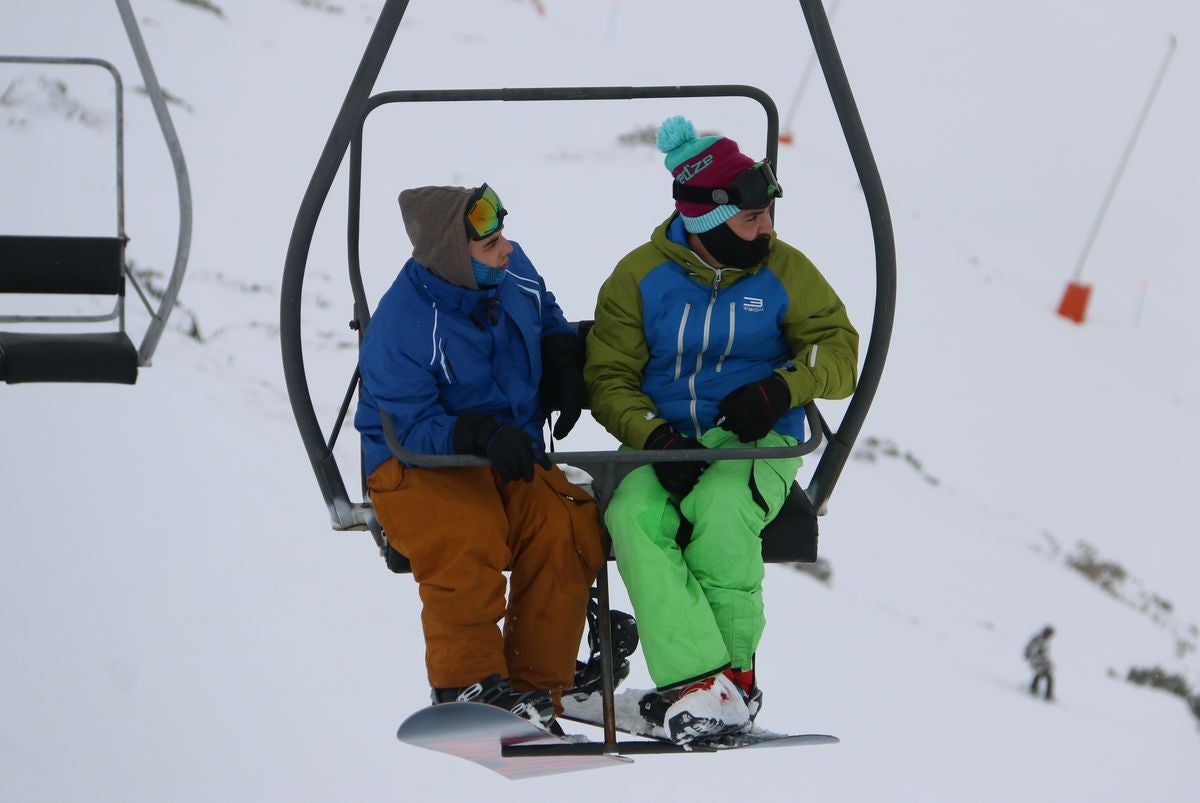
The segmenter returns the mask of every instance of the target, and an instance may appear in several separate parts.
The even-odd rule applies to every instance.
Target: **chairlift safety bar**
[[[776,162],[779,125],[776,105],[767,93],[755,87],[743,85],[694,85],[643,87],[620,86],[606,87],[550,87],[432,90],[402,90],[379,93],[369,99],[351,142],[347,231],[349,277],[353,292],[356,327],[361,339],[370,321],[370,302],[366,297],[362,279],[359,249],[363,130],[370,113],[384,105],[398,103],[469,102],[605,101],[680,98],[747,98],[760,103],[766,116],[766,157]],[[575,452],[554,452],[547,455],[552,462],[571,464],[596,474],[604,463],[637,463],[674,462],[690,460],[761,459],[767,456],[786,458],[812,453],[821,443],[822,425],[814,404],[808,406],[809,437],[802,443],[792,447],[722,449],[717,455],[711,450],[638,450]],[[475,456],[418,454],[404,448],[395,437],[394,421],[381,410],[385,437],[393,454],[404,463],[427,467],[444,467],[488,464],[487,460]],[[343,421],[346,410],[341,410],[338,419]]]
[[[124,88],[122,79],[115,65],[104,59],[85,57],[46,57],[0,56],[0,64],[30,64],[84,66],[94,66],[102,68],[110,74],[114,82],[115,167],[116,179],[116,223],[117,237],[123,242],[127,241],[125,230],[124,153],[124,123],[123,104]],[[124,294],[117,296],[112,312],[101,315],[0,315],[0,323],[92,323],[119,319],[120,327],[124,331]]]
[[[105,69],[111,76],[114,82],[115,92],[114,112],[115,116],[116,140],[115,152],[116,168],[117,219],[116,223],[117,237],[125,239],[124,218],[125,205],[124,198],[124,154],[123,81],[116,67],[109,61],[97,58],[77,57],[42,57],[4,56],[0,55],[0,63],[87,66],[96,66]]]

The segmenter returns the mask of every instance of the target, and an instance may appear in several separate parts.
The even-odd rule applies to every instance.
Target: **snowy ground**
[[[1109,0],[1005,4],[843,1],[834,26],[889,195],[901,264],[897,325],[883,387],[821,529],[828,585],[783,565],[768,568],[768,632],[760,656],[767,728],[837,733],[840,745],[695,757],[641,757],[630,767],[514,785],[469,764],[396,743],[396,724],[426,700],[415,586],[385,571],[367,535],[331,532],[284,393],[277,334],[279,275],[296,208],[382,3],[362,0],[133,0],[187,156],[195,195],[195,244],[180,301],[196,322],[179,312],[136,387],[0,386],[0,644],[0,801],[516,800],[553,794],[583,801],[652,797],[694,784],[713,797],[839,801],[1194,800],[1200,789],[1200,725],[1177,697],[1125,683],[1129,668],[1160,666],[1200,689],[1200,596],[1190,522],[1200,384],[1195,376],[1197,271],[1190,233],[1200,214],[1199,132],[1200,8],[1181,0],[1131,7]],[[699,102],[381,110],[367,127],[363,254],[369,292],[379,294],[407,252],[394,198],[404,185],[492,182],[513,210],[509,224],[574,318],[590,318],[595,292],[614,260],[646,236],[670,208],[659,155],[619,139],[679,111],[757,151],[764,130],[746,103]],[[504,0],[413,1],[378,88],[739,82],[763,86],[786,112],[810,52],[798,5],[777,0],[629,3]],[[101,77],[0,65],[0,233],[108,234],[112,228],[111,93]],[[170,166],[113,5],[72,0],[5,0],[0,53],[96,55],[112,59],[126,76],[129,256],[142,268],[170,268],[177,222]],[[870,234],[855,177],[822,86],[814,82],[798,106],[796,144],[781,149],[778,230],[825,269],[866,334],[872,303]],[[313,246],[305,299],[307,361],[321,420],[329,427],[354,363],[344,271],[344,180],[336,184]],[[1096,286],[1087,324],[1078,327],[1053,314],[1172,33],[1180,46],[1083,276]],[[1049,707],[1024,693],[1023,643],[1048,621],[1055,624],[1060,703]],[[1126,575],[1107,592],[1068,565],[1088,552]],[[589,420],[566,447],[607,448],[612,441]],[[347,472],[358,459],[349,430],[338,456]],[[637,657],[631,685],[649,684]],[[0,299],[0,315],[23,301]]]

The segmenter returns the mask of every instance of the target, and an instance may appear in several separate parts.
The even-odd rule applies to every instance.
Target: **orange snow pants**
[[[494,673],[507,678],[516,690],[548,689],[559,707],[560,691],[572,686],[590,589],[604,560],[596,501],[585,491],[569,482],[560,469],[536,467],[534,481],[501,483],[490,466],[431,469],[404,466],[391,457],[367,478],[370,497],[390,545],[409,559],[423,605],[422,616],[429,684],[437,689],[470,685]],[[506,606],[505,569],[510,570],[511,579]],[[504,618],[503,633],[497,625]]]

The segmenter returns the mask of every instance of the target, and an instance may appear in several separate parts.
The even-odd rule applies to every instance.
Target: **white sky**
[[[224,18],[175,0],[134,0],[162,86],[189,105],[171,107],[192,175],[196,214],[192,259],[180,300],[199,319],[204,344],[185,338],[179,315],[135,387],[11,386],[0,387],[0,530],[7,552],[0,565],[0,799],[28,801],[523,799],[551,794],[586,801],[650,797],[692,782],[714,796],[837,801],[1192,800],[1200,789],[1199,728],[1178,699],[1123,683],[1128,667],[1160,665],[1200,686],[1195,652],[1179,658],[1176,644],[1200,642],[1193,517],[1197,407],[1194,224],[1199,217],[1200,9],[1185,0],[976,3],[843,0],[834,28],[888,191],[900,260],[900,301],[890,360],[863,435],[895,443],[903,459],[852,460],[822,524],[822,553],[833,565],[831,588],[779,566],[768,572],[768,631],[760,655],[766,728],[837,733],[840,746],[695,757],[639,757],[633,767],[513,784],[472,765],[396,743],[398,721],[427,700],[414,584],[383,569],[366,534],[333,534],[287,406],[277,338],[279,276],[295,212],[381,3],[341,0],[336,14],[293,0],[217,0]],[[690,102],[381,109],[367,127],[362,253],[369,291],[378,295],[408,252],[394,201],[400,187],[425,183],[494,184],[512,209],[508,230],[531,254],[572,318],[587,318],[607,270],[669,212],[666,172],[656,151],[619,146],[617,137],[677,112],[761,150],[761,116],[743,103]],[[377,88],[743,82],[766,88],[785,112],[810,53],[797,3],[545,1],[545,16],[521,0],[413,1]],[[63,78],[71,100],[104,117],[113,103],[102,77],[0,66],[0,97],[14,80],[16,104],[0,104],[0,233],[108,233],[113,225],[111,123],[85,127],[47,99],[36,76]],[[0,53],[106,56],[126,77],[129,256],[140,266],[170,268],[177,230],[173,176],[113,5],[77,0],[5,0]],[[873,300],[869,230],[856,179],[822,85],[814,81],[799,106],[796,144],[781,149],[778,231],[826,270],[865,336]],[[354,365],[345,269],[344,180],[336,183],[313,245],[305,298],[307,367],[319,413],[328,428]],[[1180,46],[1083,275],[1095,287],[1087,324],[1076,327],[1053,314],[1172,33]],[[1064,561],[1084,541],[1131,574],[1121,592],[1136,604],[1155,595],[1173,606],[1159,621],[1083,581]],[[1055,622],[1061,704],[1047,707],[1024,695],[1023,643],[1046,622]],[[608,448],[612,440],[589,420],[565,448]],[[338,454],[351,474],[358,455],[349,429]],[[637,658],[633,684],[648,682]]]

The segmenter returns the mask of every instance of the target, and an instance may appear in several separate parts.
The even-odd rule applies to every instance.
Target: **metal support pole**
[[[615,708],[614,694],[616,683],[614,675],[610,604],[608,582],[607,553],[606,558],[598,574],[597,581],[599,613],[597,623],[600,644],[604,743],[609,752],[615,749],[616,741]],[[604,546],[607,551],[609,545],[608,538],[604,538]]]
[[[1123,153],[1116,171],[1108,188],[1090,232],[1086,240],[1073,274],[1073,281],[1078,283],[1091,249],[1097,237],[1116,190],[1131,156],[1141,131],[1148,116],[1158,91],[1163,81],[1177,45],[1176,36],[1170,35],[1167,52],[1156,76],[1149,94],[1142,109],[1130,139]]]
[[[116,0],[116,4],[167,147],[176,177],[180,223],[174,265],[157,310],[151,310],[152,318],[138,350],[138,364],[144,366],[149,365],[174,306],[183,280],[190,251],[192,228],[192,203],[190,182],[181,146],[168,109],[166,100],[155,73],[135,16],[128,0]]]
[[[814,49],[809,58],[783,123],[779,139],[781,143],[790,144],[794,141],[794,133],[792,129],[792,124],[804,93],[810,80],[818,65],[817,53]],[[833,0],[828,15],[830,22],[834,18],[840,6],[841,0]]]

